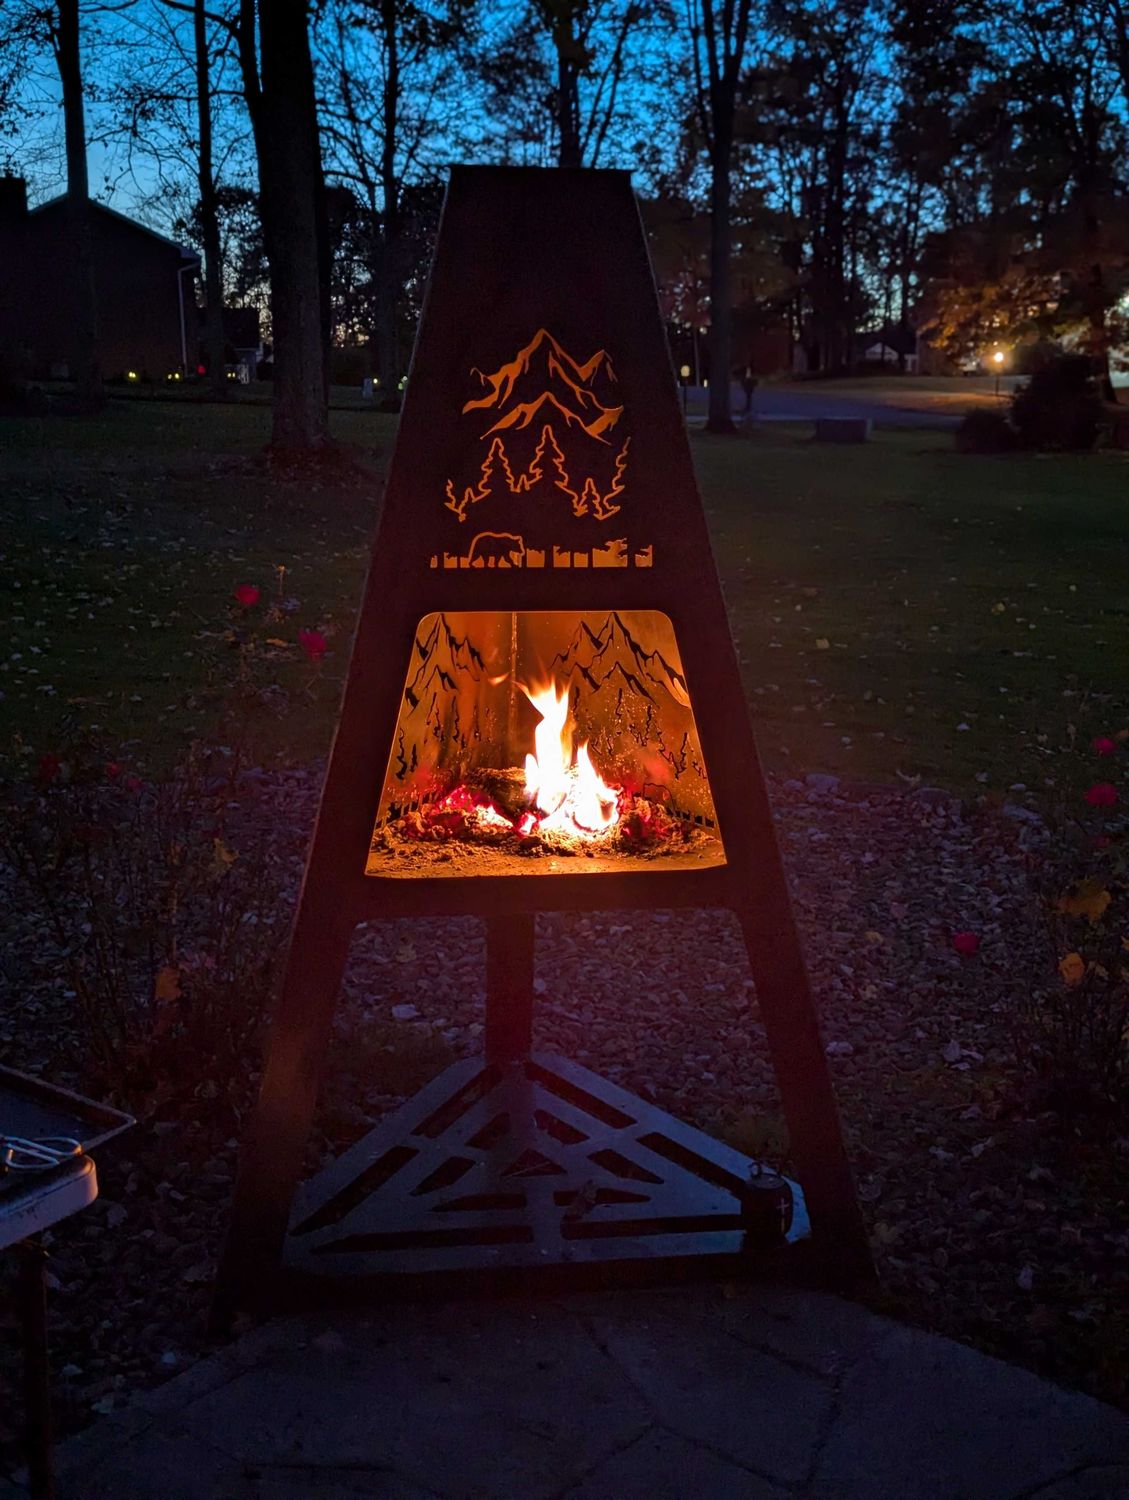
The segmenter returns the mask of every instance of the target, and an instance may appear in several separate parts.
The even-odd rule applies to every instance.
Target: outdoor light
[[[136,382],[139,378],[137,372],[130,370],[128,370],[126,376],[127,381],[132,382]]]
[[[995,378],[995,386],[994,395],[997,400],[1000,394],[999,385],[1000,376],[1005,357],[1004,352],[997,349],[992,356],[994,366]]]
[[[245,1149],[218,1305],[253,1301],[272,1256],[299,1277],[538,1272],[667,1260],[741,1264],[812,1229],[841,1268],[869,1264],[761,775],[628,174],[460,168],[448,192],[336,736],[297,917],[258,1111]],[[741,922],[788,1119],[793,1160],[811,1196],[570,1060],[531,1050],[537,911],[727,906]],[[459,1060],[313,1181],[290,1206],[353,927],[370,919],[463,914],[485,920],[485,1055]]]
[[[680,377],[685,381],[689,379],[691,372],[690,366],[687,364],[683,364],[680,368]]]

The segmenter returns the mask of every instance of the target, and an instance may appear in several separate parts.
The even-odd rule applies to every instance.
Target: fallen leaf
[[[1092,925],[1098,922],[1110,904],[1112,897],[1099,878],[1091,877],[1078,882],[1069,894],[1060,898],[1057,904],[1057,911],[1068,916],[1086,916]]]
[[[159,970],[156,977],[154,992],[154,1001],[159,1004],[177,1000],[181,993],[178,970],[172,966],[166,965]]]
[[[1064,957],[1058,965],[1059,971],[1064,981],[1071,986],[1077,985],[1085,977],[1086,969],[1086,962],[1078,952],[1071,952]]]
[[[214,868],[217,874],[221,874],[238,860],[238,852],[231,849],[221,837],[217,836],[213,840]]]

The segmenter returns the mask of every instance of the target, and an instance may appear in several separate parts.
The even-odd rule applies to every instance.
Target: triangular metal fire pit
[[[727,906],[741,923],[817,1254],[840,1282],[869,1274],[870,1261],[700,498],[636,205],[626,173],[458,168],[451,179],[347,681],[257,1108],[241,1157],[233,1220],[217,1292],[217,1322],[265,1297],[291,1227],[291,1253],[308,1267],[372,1279],[391,1268],[480,1267],[491,1257],[565,1267],[583,1257],[602,1276],[634,1257],[708,1260],[739,1245],[743,1160],[589,1077],[584,1090],[634,1123],[602,1126],[609,1150],[661,1179],[620,1179],[581,1142],[553,1138],[536,1113],[569,1114],[544,1078],[579,1079],[569,1064],[530,1061],[536,911]],[[494,1080],[481,1100],[432,1139],[419,1135],[434,1093],[411,1103],[292,1205],[351,937],[357,923],[386,918],[482,917],[487,933],[485,1061],[448,1072],[433,1090],[458,1095],[466,1067]],[[559,707],[564,716],[557,751],[579,799],[583,742],[589,759],[583,803],[571,804],[538,756],[522,787],[521,758]],[[505,1145],[489,1146],[494,1097],[510,1099]],[[462,1183],[442,1179],[460,1153],[472,1162]],[[689,1156],[666,1156],[644,1137],[681,1142]],[[472,848],[465,837],[489,815],[496,830]],[[574,1102],[566,1124],[585,1132],[584,1110]]]

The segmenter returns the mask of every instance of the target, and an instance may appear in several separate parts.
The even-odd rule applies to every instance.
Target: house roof
[[[89,199],[89,207],[101,214],[116,220],[174,250],[178,253],[181,259],[187,263],[199,262],[200,258],[198,254],[143,224],[94,199]],[[61,194],[38,205],[28,213],[29,219],[60,208],[66,204],[69,195]]]
[[[865,348],[881,343],[899,354],[911,355],[917,352],[917,336],[914,329],[896,325],[889,325],[882,328],[869,331],[859,335],[859,343]]]

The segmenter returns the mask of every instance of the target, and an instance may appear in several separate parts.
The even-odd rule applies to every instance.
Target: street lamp
[[[996,350],[992,356],[995,374],[995,398],[999,400],[999,387],[1000,375],[1005,356],[1002,350]]]
[[[679,371],[682,390],[683,410],[685,419],[687,411],[688,384],[690,373],[690,365],[683,363]]]

